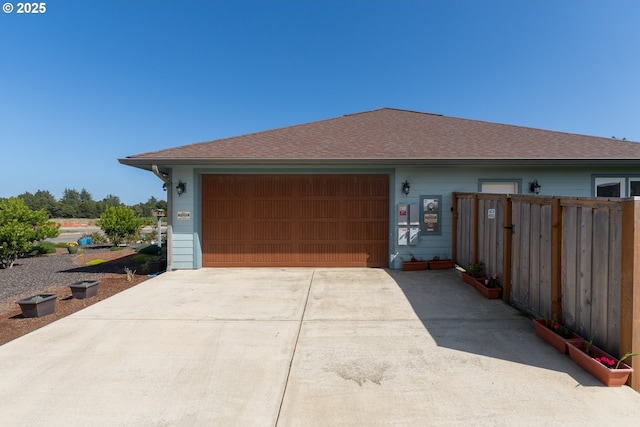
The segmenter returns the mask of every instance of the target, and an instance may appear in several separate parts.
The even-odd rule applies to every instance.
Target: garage
[[[316,266],[321,267],[387,267],[389,250],[389,174],[333,174],[329,175],[291,174],[203,174],[202,179],[202,267]]]

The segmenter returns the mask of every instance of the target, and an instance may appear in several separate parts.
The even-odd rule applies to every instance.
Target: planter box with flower
[[[472,264],[470,269],[462,274],[463,281],[476,289],[488,299],[499,299],[502,289],[499,285],[499,276],[497,273],[487,278],[484,271],[484,264],[481,262],[477,262]]]
[[[428,262],[429,269],[431,270],[450,269],[454,267],[454,264],[452,259],[445,258],[441,258],[437,256],[434,256],[433,259]]]
[[[412,255],[410,260],[408,261],[404,261],[403,259],[402,265],[402,269],[405,271],[409,271],[426,270],[427,268],[427,261],[420,260],[416,258]]]
[[[580,341],[571,341],[567,343],[569,355],[573,361],[607,386],[621,386],[625,384],[633,369],[622,361],[629,357],[639,355],[636,353],[627,353],[618,360],[601,349],[584,340]]]
[[[584,341],[582,337],[554,320],[550,320],[546,319],[535,319],[533,320],[536,332],[539,337],[554,347],[563,354],[568,354],[567,342]]]
[[[52,314],[55,310],[55,303],[57,298],[57,294],[41,294],[20,300],[16,302],[20,307],[22,311],[23,317],[27,318],[40,317]]]
[[[78,251],[78,244],[75,242],[69,242],[67,245],[67,249],[70,254],[76,254]]]
[[[98,284],[101,282],[98,280],[91,281],[82,281],[74,283],[69,286],[72,293],[72,297],[76,299],[83,299],[92,297],[97,295],[98,291]]]

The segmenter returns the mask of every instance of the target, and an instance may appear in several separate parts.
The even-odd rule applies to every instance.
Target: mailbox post
[[[162,248],[162,244],[161,233],[162,235],[161,227],[162,217],[166,216],[164,209],[157,209],[152,212],[153,216],[157,217],[157,229],[158,243],[158,247]]]

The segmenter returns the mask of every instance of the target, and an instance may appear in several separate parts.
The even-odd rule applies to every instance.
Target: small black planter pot
[[[71,290],[73,298],[78,299],[83,299],[92,297],[97,295],[98,289],[98,285],[101,281],[96,280],[94,281],[82,281],[74,283],[69,286]]]
[[[57,298],[57,294],[40,294],[17,301],[17,303],[20,307],[22,311],[23,317],[27,318],[40,317],[52,314],[55,310],[55,303]]]

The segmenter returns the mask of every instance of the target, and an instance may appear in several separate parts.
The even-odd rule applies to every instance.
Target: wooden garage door
[[[202,176],[202,242],[204,267],[231,266],[354,266],[384,267],[388,265],[389,205],[389,175],[256,175],[210,174]]]

